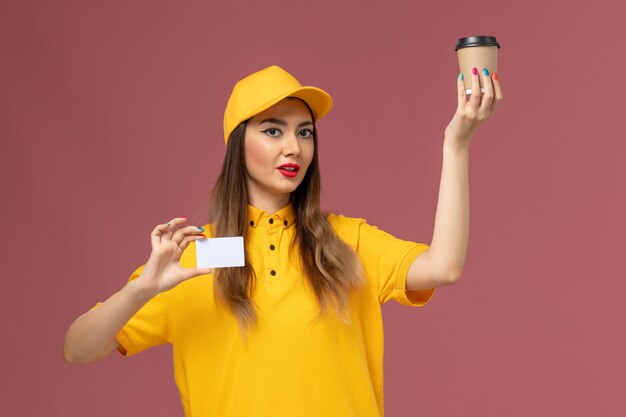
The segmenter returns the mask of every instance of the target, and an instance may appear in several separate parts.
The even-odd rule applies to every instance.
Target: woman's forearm
[[[94,362],[109,353],[117,347],[116,336],[123,327],[137,311],[151,299],[152,295],[146,293],[138,284],[138,278],[131,281],[123,288],[99,306],[77,318],[67,331],[64,339],[63,350],[64,359],[68,362],[75,363],[83,363]]]
[[[465,261],[468,246],[469,228],[469,141],[461,141],[447,137],[444,140],[442,172],[432,241],[430,247],[431,254],[437,265],[442,265],[456,279],[460,278]]]

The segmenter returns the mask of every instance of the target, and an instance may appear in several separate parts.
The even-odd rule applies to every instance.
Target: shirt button
[[[273,250],[271,251],[275,250],[275,246],[273,244],[271,245],[270,246],[270,250]]]
[[[270,274],[273,276],[277,275],[276,274],[276,271],[275,270],[271,270]]]
[[[288,225],[288,221],[286,220],[284,220],[284,225],[287,226]]]
[[[250,225],[253,226],[254,226],[254,221],[250,221]]]
[[[273,224],[274,223],[274,219],[270,218],[269,221],[270,224]]]

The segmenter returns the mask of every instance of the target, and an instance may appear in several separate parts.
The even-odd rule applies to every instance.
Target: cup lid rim
[[[476,46],[496,46],[499,48],[501,47],[494,36],[471,36],[458,39],[455,49],[455,51],[461,48],[471,47]]]

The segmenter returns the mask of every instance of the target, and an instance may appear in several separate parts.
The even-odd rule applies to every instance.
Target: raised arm
[[[116,337],[122,328],[139,309],[159,293],[169,290],[184,281],[193,277],[211,273],[211,268],[185,268],[180,265],[180,257],[191,241],[205,238],[199,231],[205,231],[195,226],[184,226],[187,218],[176,218],[169,223],[157,226],[151,233],[152,252],[140,276],[128,282],[124,288],[112,296],[101,305],[77,318],[66,333],[63,346],[63,354],[65,361],[72,363],[84,363],[93,362],[106,356],[119,346]]]
[[[455,114],[445,131],[443,151],[443,163],[433,237],[430,248],[415,259],[407,274],[407,289],[412,290],[433,288],[454,283],[460,279],[463,269],[468,246],[469,232],[469,152],[470,142],[478,127],[491,116],[503,98],[500,84],[496,74],[491,77],[485,68],[481,74],[485,91],[482,97],[476,67],[473,72],[472,93],[468,101],[466,97],[464,83],[461,75],[457,82],[458,106]]]

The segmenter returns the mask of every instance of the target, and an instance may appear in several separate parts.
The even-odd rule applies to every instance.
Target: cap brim
[[[246,115],[245,119],[248,119],[262,112],[287,97],[295,97],[304,100],[310,107],[314,115],[316,121],[328,113],[332,107],[333,101],[330,95],[323,90],[316,87],[308,86],[302,86],[273,98],[264,103]]]
[[[318,120],[329,112],[332,107],[333,103],[331,96],[323,90],[315,87],[308,86],[303,86],[285,97],[295,97],[300,98],[306,102],[310,106],[316,120]]]

